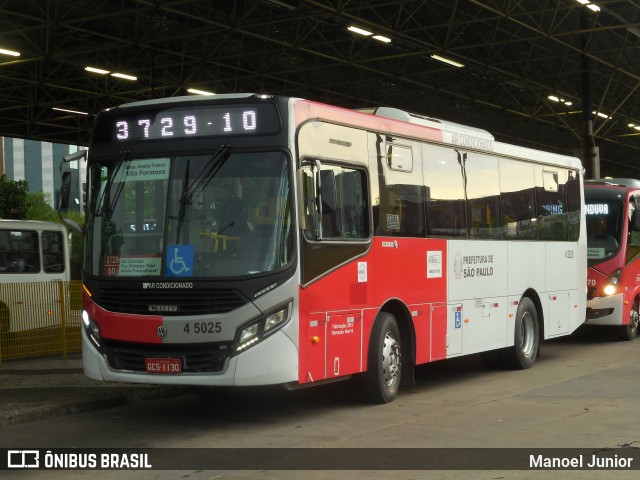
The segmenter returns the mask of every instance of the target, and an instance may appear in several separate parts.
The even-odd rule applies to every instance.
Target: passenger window
[[[539,239],[544,240],[567,240],[568,236],[568,219],[566,199],[566,185],[568,176],[567,171],[560,169],[556,170],[542,169],[544,167],[536,167],[538,170],[537,174],[538,178],[536,189],[536,204]]]
[[[368,197],[367,178],[364,170],[331,164],[323,163],[319,174],[314,163],[306,163],[302,168],[302,179],[305,207],[305,236],[310,239],[343,240],[357,240],[368,239],[370,235],[368,207]],[[318,182],[319,178],[322,192],[322,206],[318,201]]]
[[[530,240],[537,238],[537,228],[535,210],[535,191],[534,168],[531,164],[509,160],[501,160],[500,168],[501,204],[502,208],[503,228],[505,238],[512,239]]]
[[[384,181],[386,187],[381,194],[378,216],[377,233],[381,235],[396,236],[423,237],[425,233],[424,189],[421,169],[413,169],[414,163],[413,154],[411,146],[399,145],[391,142],[387,147],[387,168]]]
[[[425,193],[427,216],[427,232],[429,236],[460,237],[467,237],[464,187],[461,166],[455,151],[437,146],[427,145],[423,147]]]
[[[50,231],[42,231],[42,238],[43,262],[43,268],[46,273],[57,273],[64,272],[65,266],[64,260],[63,237],[62,232]]]
[[[10,273],[40,272],[40,262],[38,233],[36,231],[24,230],[4,230],[0,232],[0,271]]]
[[[459,153],[461,163],[466,164],[467,198],[467,221],[470,237],[479,238],[489,238],[493,239],[502,238],[502,220],[500,210],[500,197],[499,166],[497,158],[476,154],[469,154]]]

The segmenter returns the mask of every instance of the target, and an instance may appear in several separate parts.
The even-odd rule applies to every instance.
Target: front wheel
[[[397,395],[399,389],[401,377],[401,341],[400,332],[395,317],[388,313],[383,312],[377,318],[372,331],[368,355],[368,369],[362,379],[363,392],[366,399],[371,402],[381,404],[391,402]]]
[[[637,336],[638,332],[639,318],[640,318],[638,298],[635,298],[632,307],[630,311],[630,320],[628,325],[624,325],[618,328],[618,335],[621,340],[628,341],[634,340]]]
[[[511,368],[518,369],[527,369],[531,367],[537,358],[540,340],[540,334],[537,311],[532,300],[525,296],[519,304],[516,315],[514,333],[514,345],[508,348],[503,351],[502,359],[505,365]]]

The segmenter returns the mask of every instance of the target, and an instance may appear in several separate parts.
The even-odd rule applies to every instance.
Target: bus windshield
[[[87,244],[85,266],[88,273],[100,276],[132,277],[141,276],[176,277],[232,277],[259,274],[279,269],[287,265],[292,255],[290,209],[290,193],[286,155],[276,152],[232,153],[226,145],[209,154],[134,158],[124,154],[107,160],[90,162],[88,169]]]
[[[590,203],[587,198],[586,207],[587,244],[588,252],[588,262],[589,266],[599,263],[614,256],[619,251],[622,241],[622,234],[624,215],[624,204],[618,200],[610,200],[600,199],[596,202]]]

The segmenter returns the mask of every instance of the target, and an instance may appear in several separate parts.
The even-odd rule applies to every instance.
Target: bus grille
[[[96,304],[105,309],[112,312],[147,315],[152,314],[167,316],[216,314],[227,313],[244,305],[248,302],[240,292],[231,289],[183,290],[176,292],[169,292],[161,290],[148,290],[138,291],[114,289],[106,289],[98,292],[93,298]]]
[[[230,355],[232,346],[225,344],[199,345],[195,347],[172,345],[159,346],[155,345],[131,344],[122,344],[118,342],[105,342],[101,351],[106,357],[110,367],[117,370],[139,371],[145,372],[145,358],[180,358],[182,363],[182,373],[211,373],[220,372],[224,369],[226,360]]]

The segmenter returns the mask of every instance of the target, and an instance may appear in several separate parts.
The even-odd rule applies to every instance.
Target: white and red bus
[[[84,371],[89,377],[107,381],[215,386],[282,384],[295,387],[360,376],[367,398],[375,402],[390,402],[396,395],[402,378],[409,385],[415,365],[480,352],[487,361],[526,369],[534,363],[542,340],[572,333],[584,320],[586,299],[586,245],[581,163],[578,159],[504,144],[485,131],[385,108],[369,111],[354,111],[294,98],[245,94],[174,98],[133,103],[105,111],[96,120],[89,152],[84,275]]]
[[[587,230],[588,282],[588,296],[585,325],[615,326],[621,340],[632,340],[637,337],[639,317],[640,289],[640,212],[640,181],[633,179],[617,179],[588,180],[585,184],[585,205]]]

